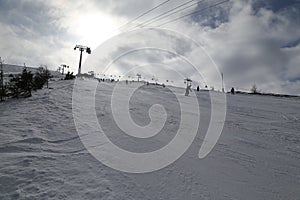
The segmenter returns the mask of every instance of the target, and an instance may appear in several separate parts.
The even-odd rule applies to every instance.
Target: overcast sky
[[[189,0],[171,0],[159,8],[135,21],[131,24],[123,27],[123,34],[118,28],[134,18],[164,1],[165,0],[100,0],[96,1],[70,0],[0,0],[0,55],[6,63],[33,66],[44,64],[55,70],[60,64],[66,64],[70,66],[72,71],[77,72],[79,52],[73,50],[75,44],[87,45],[93,49],[90,56],[84,55],[83,71],[93,70],[97,73],[104,73],[131,76],[138,72],[147,78],[155,77],[160,80],[181,81],[185,77],[189,77],[202,87],[206,84],[217,89],[221,87],[219,79],[216,74],[216,68],[223,73],[227,90],[232,87],[248,90],[254,84],[263,92],[273,92],[293,94],[300,94],[300,0],[274,0],[230,1],[159,27],[157,26],[183,15],[212,6],[222,0],[207,0],[191,2],[189,8],[163,19],[131,32],[125,31]],[[111,63],[110,70],[106,68]]]

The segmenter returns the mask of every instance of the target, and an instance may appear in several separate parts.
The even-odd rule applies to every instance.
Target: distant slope
[[[18,74],[22,73],[22,72],[24,68],[24,66],[15,65],[11,64],[3,64],[3,71],[5,76],[7,76],[11,74]],[[57,77],[65,77],[63,76],[57,71],[50,70],[50,71],[52,75],[52,76]],[[27,70],[33,72],[31,73],[35,73],[38,68],[39,67],[30,67],[26,66]]]
[[[8,74],[12,73],[13,74],[17,73],[21,73],[24,67],[24,66],[15,65],[9,64],[3,64],[3,70],[4,74]],[[33,71],[31,72],[35,72],[37,68],[38,67],[28,67],[26,66],[28,70]]]

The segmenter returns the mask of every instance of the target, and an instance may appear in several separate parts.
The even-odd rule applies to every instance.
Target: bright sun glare
[[[95,48],[103,42],[111,37],[116,33],[116,29],[118,26],[116,22],[111,18],[105,15],[101,14],[89,14],[82,16],[78,17],[77,21],[76,22],[76,33],[80,38],[81,42],[83,42],[87,45],[89,45],[93,48]]]

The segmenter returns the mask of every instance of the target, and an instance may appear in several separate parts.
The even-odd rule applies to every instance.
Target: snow
[[[200,127],[191,145],[183,155],[173,163],[159,170],[151,172],[138,174],[122,172],[111,168],[98,161],[84,146],[75,125],[72,109],[72,100],[74,81],[54,81],[49,83],[52,89],[44,89],[33,93],[33,97],[25,99],[12,99],[0,103],[0,199],[250,199],[300,199],[300,122],[300,98],[283,98],[267,96],[237,95],[227,95],[227,108],[226,119],[221,136],[213,150],[204,159],[199,159],[198,155],[211,119],[211,105],[209,92],[205,91],[196,92],[188,97],[184,97],[184,88],[171,88],[152,85],[141,86],[132,96],[129,103],[129,112],[133,121],[140,126],[150,126],[152,130],[161,127],[151,127],[151,117],[166,121],[161,131],[155,135],[145,132],[146,136],[141,135],[137,138],[124,134],[114,117],[110,106],[114,84],[108,83],[100,83],[96,89],[95,104],[95,111],[102,129],[112,143],[125,150],[140,153],[154,151],[168,145],[171,140],[175,138],[180,124],[182,115],[177,96],[188,105],[193,100],[198,99],[200,114],[200,122],[192,118],[188,120],[189,126],[194,123]],[[80,86],[76,94],[90,102],[89,96],[84,95],[90,91],[85,90],[94,80],[79,80]],[[123,92],[137,85],[123,83]],[[193,117],[197,109],[188,111]],[[87,111],[90,105],[85,104]]]

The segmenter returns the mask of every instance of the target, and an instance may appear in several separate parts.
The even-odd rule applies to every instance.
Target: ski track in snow
[[[198,159],[198,153],[210,120],[210,103],[209,92],[201,91],[187,98],[198,98],[201,114],[199,131],[193,143],[181,158],[167,167],[155,172],[140,174],[132,174],[116,171],[102,164],[89,154],[81,142],[76,132],[72,114],[72,99],[73,81],[57,81],[49,83],[53,89],[45,89],[34,92],[32,98],[22,99],[12,99],[0,104],[0,199],[223,199],[286,199],[293,200],[300,199],[300,122],[300,99],[295,99],[261,96],[239,95],[227,95],[227,113],[225,125],[221,137],[212,152],[204,159]],[[144,86],[135,93],[130,103],[130,112],[134,121],[141,125],[146,125],[150,122],[148,111],[153,103],[162,104],[166,108],[168,115],[165,127],[158,135],[148,139],[137,139],[124,135],[113,120],[111,113],[110,100],[113,84],[101,83],[97,87],[96,108],[98,119],[110,139],[119,146],[130,151],[144,152],[160,148],[168,143],[176,134],[180,118],[177,101],[168,89],[157,86]],[[184,89],[177,89],[178,93],[184,94]],[[82,84],[94,80],[81,80]]]

